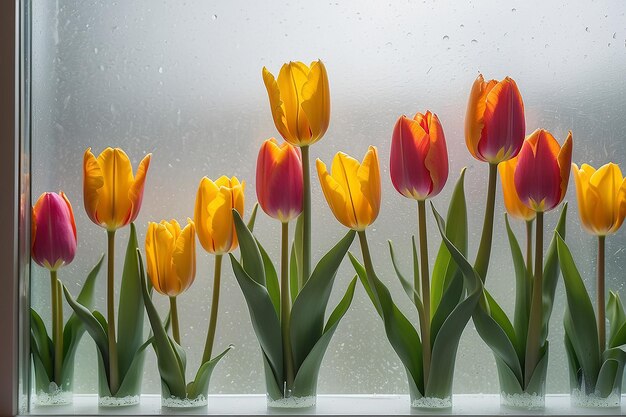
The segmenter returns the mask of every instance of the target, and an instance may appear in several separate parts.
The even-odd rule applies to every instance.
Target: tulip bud
[[[65,194],[61,191],[59,194],[47,192],[40,196],[32,210],[31,254],[32,258],[37,264],[50,270],[55,270],[70,263],[75,255],[77,243],[76,227],[72,207]]]
[[[584,163],[580,169],[576,165],[572,164],[576,188],[580,219],[583,226],[589,233],[599,236],[614,234],[622,225],[626,212],[626,180],[623,176],[619,166],[613,163],[609,163],[596,170],[591,166]]]
[[[355,159],[341,152],[336,154],[331,165],[331,172],[327,172],[327,166],[318,158],[316,163],[318,174],[323,192],[328,204],[338,221],[347,227],[355,230],[361,231],[374,222],[379,213],[381,198],[381,183],[377,150],[375,146],[370,146],[361,164]]]
[[[521,95],[514,80],[508,77],[501,81],[493,80],[485,82],[482,75],[479,75],[473,85],[468,104],[465,125],[466,144],[471,154],[478,160],[496,164],[502,161],[510,159],[518,154],[523,143],[525,131],[524,107]]]
[[[134,221],[140,211],[143,195],[145,181],[151,158],[151,154],[146,155],[140,163],[135,176],[133,174],[130,160],[122,149],[116,148],[107,148],[96,158],[89,147],[85,152],[83,166],[83,184],[85,209],[89,218],[96,224],[110,231],[123,227]]]
[[[538,129],[525,140],[519,155],[514,177],[515,186],[520,199],[525,205],[537,212],[544,212],[549,211],[556,207],[563,199],[567,190],[571,165],[572,145],[572,135],[570,131],[562,147],[558,143],[554,137],[547,131],[542,129]]]
[[[536,216],[536,212],[525,205],[520,199],[515,188],[514,175],[518,160],[518,156],[509,160],[501,162],[498,166],[498,170],[500,174],[502,185],[505,207],[508,214],[515,218],[526,221],[533,220]]]
[[[311,63],[310,67],[300,62],[291,62],[282,66],[277,79],[264,67],[263,72],[263,78],[268,94],[272,114],[275,125],[280,134],[286,141],[295,146],[308,146],[320,140],[325,133],[329,125],[330,115],[330,93],[327,73],[324,64],[320,60]]]
[[[146,254],[146,260],[148,275],[156,291],[171,298],[177,296],[189,288],[195,279],[196,267],[195,242],[195,225],[189,218],[188,223],[183,230],[175,219],[169,222],[164,220],[159,223],[150,222],[146,234],[145,246]]]
[[[258,155],[256,173],[256,188],[258,201],[262,209],[270,216],[284,223],[296,218],[302,212],[303,194],[303,181],[301,155],[299,149],[285,142],[279,146],[275,139],[271,138],[263,143]]]
[[[397,191],[406,197],[421,200],[437,195],[443,188],[447,180],[448,174],[448,157],[445,139],[442,127],[436,115],[428,111],[423,115],[418,112],[412,120],[403,115],[398,119],[393,132],[390,157],[390,173],[392,182]]]

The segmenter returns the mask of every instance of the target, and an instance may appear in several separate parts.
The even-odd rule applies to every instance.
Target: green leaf
[[[508,215],[505,214],[505,223],[514,267],[516,284],[515,293],[514,320],[514,338],[508,337],[514,344],[521,364],[525,357],[526,342],[528,331],[528,326],[530,311],[531,287],[531,278],[518,242],[509,222]]]
[[[256,242],[260,252],[262,259],[266,280],[266,287],[271,300],[274,306],[277,316],[280,316],[280,288],[277,273],[271,259],[257,238]]]
[[[251,232],[253,232],[255,225],[257,214],[258,209],[259,205],[258,202],[254,204],[249,220],[246,226],[250,231]]]
[[[150,296],[146,280],[143,264],[139,250],[136,251],[139,258],[139,263],[142,291],[144,304],[153,334],[152,344],[156,353],[159,372],[162,383],[166,384],[171,395],[177,396],[179,398],[185,398],[186,393],[185,370],[178,355],[176,350],[173,348],[171,340],[164,327],[161,319],[154,305]]]
[[[143,332],[144,318],[144,309],[139,268],[137,254],[138,245],[136,229],[134,223],[130,223],[130,233],[126,251],[123,270],[120,290],[117,325],[118,331],[117,338],[120,381],[124,379],[125,375],[134,359],[139,348],[144,342]]]
[[[388,240],[389,251],[393,267],[398,278],[405,292],[413,304],[416,302],[415,295],[417,292],[414,288],[412,283],[407,280],[399,268],[393,247],[392,241]]]
[[[464,187],[465,167],[461,172],[460,176],[455,186],[451,199],[446,218],[446,225],[445,232],[449,239],[461,253],[465,256],[467,255],[468,239],[467,213]],[[431,281],[431,317],[434,317],[436,311],[441,301],[447,287],[459,269],[452,259],[446,245],[442,242],[439,249],[433,269]]]
[[[290,296],[292,305],[297,296],[299,291],[298,274],[298,270],[297,257],[294,243],[291,246],[290,255],[289,268]]]
[[[107,370],[109,369],[109,361],[108,340],[106,330],[106,326],[103,327],[100,321],[85,307],[75,301],[67,288],[63,284],[63,290],[68,303],[75,313],[84,324],[86,330],[95,342],[100,353],[104,368]],[[106,373],[108,379],[108,370]]]
[[[582,375],[582,370],[572,343],[571,338],[566,328],[571,328],[571,325],[565,326],[566,330],[564,336],[564,344],[568,361],[568,366],[570,382],[570,389],[578,388],[581,384],[579,379]],[[566,308],[564,320],[571,320],[571,317],[569,317],[569,313]]]
[[[260,285],[266,287],[265,268],[262,259],[261,254],[256,241],[252,233],[244,223],[237,210],[233,209],[232,211],[242,259],[241,264],[247,275]]]
[[[360,280],[364,286],[370,298],[382,317],[387,337],[394,350],[404,365],[408,374],[413,381],[418,391],[423,395],[424,393],[424,387],[422,353],[422,347],[421,342],[416,330],[411,323],[396,306],[393,301],[388,289],[374,274],[371,278],[376,288],[371,288],[364,268],[352,254],[349,254],[350,258]]]
[[[75,354],[79,343],[85,330],[82,322],[74,312],[65,324],[63,335],[64,342],[63,345],[64,348],[62,374],[61,380],[66,379],[66,375],[73,374]],[[88,275],[76,300],[80,304],[91,310],[94,304],[95,282],[104,260],[104,254],[102,256]]]
[[[606,398],[617,389],[621,392],[622,377],[624,372],[624,366],[626,362],[626,353],[617,348],[613,348],[604,352],[602,360],[603,362],[599,372],[595,393],[601,397]]]
[[[479,276],[462,254],[451,241],[446,234],[445,222],[431,203],[432,208],[442,238],[452,258],[464,275],[464,283],[467,290],[467,295],[454,309],[442,325],[432,345],[432,354],[430,372],[426,389],[426,396],[442,398],[450,393],[453,378],[456,355],[460,338],[483,292],[483,287]]]
[[[356,234],[355,230],[350,230],[339,242],[322,257],[298,295],[292,307],[290,319],[290,334],[293,352],[294,368],[297,370],[311,351],[323,333],[325,312],[338,269]]]
[[[44,322],[37,312],[31,308],[30,313],[31,350],[34,356],[37,356],[47,376],[49,381],[54,381],[54,376],[53,343],[48,334]]]
[[[325,326],[324,332],[303,362],[298,370],[294,381],[293,390],[293,395],[297,397],[310,395],[315,392],[318,378],[319,370],[325,353],[335,331],[340,321],[348,310],[352,301],[357,281],[357,276],[350,283],[344,295],[329,317],[328,321]]]
[[[53,370],[46,369],[47,365],[42,362],[42,356],[39,351],[37,343],[34,338],[33,334],[31,332],[30,339],[30,345],[33,361],[34,379],[35,393],[39,393],[41,391],[48,392],[50,384],[54,379],[53,376]]]
[[[597,377],[600,367],[600,354],[597,329],[594,310],[590,299],[581,277],[577,269],[568,246],[557,232],[555,232],[559,262],[563,276],[566,291],[568,312],[571,320],[565,320],[566,330],[570,335],[570,340],[581,366],[586,387],[595,387]]]
[[[615,347],[618,346],[614,344],[616,335],[617,335],[618,331],[626,322],[626,315],[620,298],[618,293],[610,291],[609,295],[609,299],[607,307],[608,317],[610,324],[610,328],[609,347]]]
[[[526,393],[539,395],[545,392],[545,387],[548,362],[549,343],[546,341],[544,345],[540,348],[539,357],[540,358],[534,370],[527,387],[524,388]]]
[[[299,293],[303,285],[309,277],[303,277],[303,249],[304,229],[303,225],[304,219],[302,213],[297,217],[294,236],[294,241],[293,241],[296,257],[298,276],[298,280],[297,293]],[[302,286],[298,283],[303,283]]]
[[[434,315],[431,320],[431,340],[435,340],[444,322],[461,300],[464,288],[463,278],[461,274],[453,274],[452,280],[446,289],[444,294]]]
[[[544,263],[542,296],[543,306],[542,328],[540,341],[542,346],[546,340],[548,335],[549,323],[553,307],[554,298],[559,275],[559,257],[557,251],[557,244],[556,235],[554,235],[549,246]],[[561,238],[565,239],[566,235],[566,221],[568,205],[564,202],[562,209],[555,231]]]
[[[116,397],[136,396],[141,395],[141,386],[144,374],[143,367],[145,360],[145,355],[147,347],[151,345],[151,341],[148,340],[139,346],[127,371],[120,383],[120,386],[118,390],[115,394]]]
[[[283,381],[283,361],[282,340],[280,322],[266,288],[250,277],[243,267],[232,254],[229,254],[233,270],[237,281],[241,289],[249,309],[252,325],[262,350],[267,357],[273,373],[277,381]]]
[[[187,392],[187,397],[190,399],[194,399],[201,395],[207,395],[211,376],[214,369],[219,362],[234,346],[231,345],[221,353],[212,359],[206,362],[199,368],[193,381],[188,385]]]

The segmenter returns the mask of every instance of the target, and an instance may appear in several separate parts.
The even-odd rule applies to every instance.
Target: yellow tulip
[[[291,62],[282,66],[277,79],[264,67],[263,72],[263,79],[268,93],[272,115],[276,128],[285,140],[295,146],[308,146],[321,139],[329,126],[330,112],[330,93],[327,73],[324,64],[319,60],[312,63],[310,67],[301,62]]]
[[[159,223],[151,222],[149,223],[145,241],[146,259],[148,275],[156,291],[171,298],[177,296],[186,290],[193,283],[196,272],[195,237],[195,224],[188,218],[188,223],[182,230],[176,219],[169,222],[164,220]]]
[[[362,232],[366,227],[374,222],[379,213],[381,198],[381,183],[377,150],[376,146],[370,146],[364,158],[362,163],[342,152],[336,153],[331,166],[331,172],[329,173],[325,164],[318,158],[316,162],[318,174],[324,195],[331,209],[337,220],[347,227]]]
[[[579,170],[577,164],[572,164],[575,181],[580,218],[583,226],[589,233],[599,236],[614,234],[619,229],[623,222],[626,214],[626,182],[618,165],[612,163],[608,163],[597,170],[587,164],[583,164]]]
[[[94,223],[111,231],[127,225],[135,220],[141,207],[146,175],[150,164],[151,154],[146,155],[140,163],[134,177],[130,160],[124,151],[118,148],[113,149],[107,148],[96,158],[89,148],[85,151],[83,165],[83,177],[84,205],[88,216]]]
[[[525,205],[520,199],[515,188],[514,175],[518,157],[513,158],[499,163],[498,168],[502,184],[504,202],[506,210],[511,216],[521,220],[528,221],[533,220],[536,216],[536,212]]]
[[[238,242],[235,229],[232,209],[236,209],[243,216],[244,204],[244,192],[245,182],[241,182],[235,177],[230,178],[223,176],[214,182],[206,177],[201,180],[198,190],[195,203],[194,220],[199,240],[206,251],[215,254],[222,254],[230,252],[237,248]]]

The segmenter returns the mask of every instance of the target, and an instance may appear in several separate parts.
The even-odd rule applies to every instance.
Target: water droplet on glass
[[[231,349],[235,349],[235,345],[233,344],[229,344],[228,348]]]
[[[475,39],[472,39],[471,42],[472,44],[476,44],[479,42]]]
[[[96,46],[94,49],[94,54],[98,54],[98,49]]]
[[[616,39],[616,32],[614,32],[612,37],[614,38],[612,39]]]
[[[449,36],[448,35],[444,35],[442,39],[445,40],[449,40]]]
[[[159,67],[158,70],[158,71],[161,75],[163,72],[163,67]]]
[[[105,69],[104,65],[100,65],[99,67],[100,71],[104,71]]]
[[[460,28],[464,28],[466,26],[464,24],[460,24]]]
[[[212,16],[212,20],[216,20],[218,18],[217,14],[213,14]]]
[[[517,11],[516,8],[512,8],[511,10],[512,12],[516,12]]]
[[[586,27],[585,30],[586,32],[590,32],[590,31],[589,27]]]

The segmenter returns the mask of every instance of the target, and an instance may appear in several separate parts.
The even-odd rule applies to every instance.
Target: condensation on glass
[[[593,8],[569,2],[438,2],[328,1],[324,2],[168,1],[123,2],[59,0],[32,2],[32,195],[36,198],[41,192],[64,190],[74,204],[79,243],[76,260],[59,275],[72,293],[77,293],[86,273],[106,249],[104,231],[89,221],[82,206],[82,159],[87,146],[98,153],[107,146],[124,147],[135,166],[148,151],[153,153],[142,209],[136,222],[142,243],[147,222],[192,217],[196,189],[202,176],[236,175],[246,181],[246,214],[255,202],[255,160],[261,141],[278,134],[273,124],[261,75],[263,65],[275,73],[286,60],[324,60],[331,82],[332,109],[331,126],[321,145],[312,148],[312,156],[328,162],[337,150],[362,156],[370,143],[379,147],[383,181],[383,207],[369,234],[375,265],[405,313],[412,311],[394,274],[387,249],[387,239],[393,239],[404,268],[410,268],[410,238],[416,230],[416,205],[394,192],[387,172],[392,127],[398,116],[428,109],[438,114],[444,126],[450,154],[450,182],[433,204],[444,211],[460,169],[467,166],[466,188],[469,199],[470,255],[475,254],[481,228],[488,168],[471,157],[463,141],[465,108],[471,85],[479,71],[489,78],[515,77],[525,100],[528,133],[540,126],[549,129],[561,142],[571,128],[574,136],[574,161],[600,165],[610,161],[626,164],[624,113],[626,106],[626,3],[594,3]],[[330,345],[321,370],[318,393],[408,393],[405,370],[386,340],[384,329],[362,288],[358,288],[353,304]],[[237,346],[217,368],[211,382],[210,393],[264,393],[262,361],[244,300],[230,269],[226,268],[216,342],[217,347]],[[181,331],[190,364],[199,362],[207,326],[213,258],[198,248],[198,272],[194,289],[180,297]],[[454,393],[497,393],[498,383],[493,356],[470,323],[459,346]],[[498,188],[496,231],[487,287],[511,313],[515,277],[504,231],[504,210]],[[568,392],[567,365],[563,345],[564,290],[560,283],[550,329],[551,348],[547,390],[550,394]],[[345,232],[325,205],[315,173],[313,177],[314,254],[317,259]],[[580,229],[572,180],[566,199],[571,201],[567,236],[582,273],[588,280],[593,276],[595,240]],[[96,393],[96,347],[87,335],[78,349],[74,392]],[[607,286],[623,293],[626,235],[623,231],[608,240]],[[48,312],[48,279],[41,267],[31,268],[32,307]],[[279,252],[279,232],[274,221],[262,215],[257,222],[258,234],[272,256]],[[153,352],[146,357],[144,393],[160,393],[160,383]],[[335,305],[354,273],[346,260],[339,273],[330,305]],[[430,253],[433,261],[439,242],[434,222],[429,217]],[[104,310],[105,278],[98,283],[97,308]],[[545,223],[553,228],[559,213],[548,213]],[[119,232],[120,251],[129,229]],[[158,297],[159,308],[166,309],[164,297]],[[521,237],[522,225],[514,224]]]

